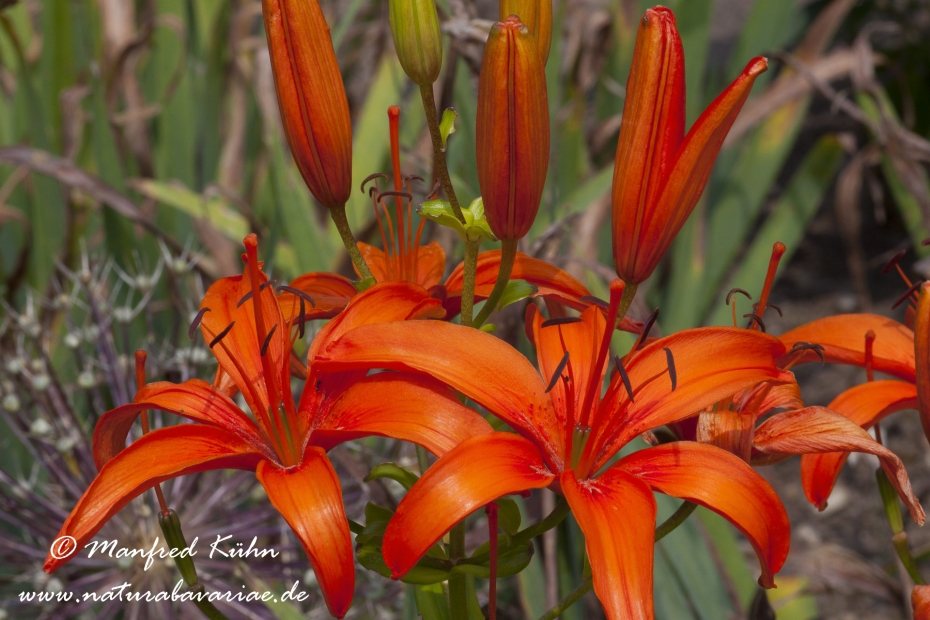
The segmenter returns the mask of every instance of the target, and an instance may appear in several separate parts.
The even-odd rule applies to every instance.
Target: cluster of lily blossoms
[[[308,273],[283,286],[265,276],[256,235],[245,237],[244,271],[211,285],[194,322],[219,363],[214,382],[145,383],[144,355],[137,356],[139,388],[133,403],[104,413],[96,427],[92,444],[99,473],[60,529],[81,550],[124,505],[150,488],[158,492],[162,526],[169,541],[184,541],[180,525],[158,485],[171,478],[211,469],[250,469],[302,543],[332,616],[343,618],[352,603],[354,584],[353,532],[362,565],[417,584],[447,581],[450,618],[465,618],[470,605],[466,574],[490,578],[490,618],[495,618],[495,579],[525,568],[527,543],[571,512],[584,533],[592,586],[609,620],[653,618],[653,545],[700,505],[723,515],[745,535],[759,557],[761,586],[771,589],[789,551],[788,517],[774,489],[752,468],[802,454],[802,483],[809,500],[823,508],[846,457],[852,450],[876,455],[882,463],[881,480],[900,497],[918,524],[925,519],[900,460],[866,431],[895,410],[918,407],[930,431],[930,283],[908,289],[915,303],[906,326],[875,315],[837,316],[807,324],[779,338],[764,333],[764,313],[782,246],[778,246],[748,327],[733,326],[692,329],[653,339],[646,324],[626,316],[639,284],[648,279],[698,202],[722,143],[767,60],[755,57],[686,132],[684,55],[672,12],[660,6],[646,11],[639,27],[618,142],[612,191],[614,279],[608,300],[597,299],[569,273],[516,251],[537,215],[548,168],[549,123],[545,76],[552,27],[551,0],[501,0],[501,21],[490,30],[480,74],[476,133],[481,199],[461,206],[444,161],[448,132],[440,122],[431,90],[443,64],[439,24],[434,0],[390,0],[390,17],[395,46],[403,68],[420,89],[434,148],[434,182],[414,232],[412,184],[424,180],[401,171],[398,108],[388,110],[393,175],[373,174],[365,184],[380,226],[382,248],[355,241],[344,210],[351,191],[351,116],[327,25],[316,0],[262,0],[281,116],[290,148],[309,190],[331,213],[360,279],[356,281],[331,273]],[[364,525],[346,519],[340,483],[327,452],[336,445],[372,434],[412,442],[419,447],[420,476],[393,465],[376,474],[395,478],[409,488],[395,513],[373,511]],[[865,366],[871,380],[842,394],[828,407],[805,407],[790,367],[816,359]],[[525,330],[536,351],[536,366],[484,324],[516,282],[525,282]],[[552,515],[520,532],[503,532],[496,515],[505,496],[547,488],[562,496]],[[454,228],[465,244],[465,260],[443,281],[445,253],[437,243],[420,244],[426,220]],[[488,512],[489,544],[467,557],[462,522],[477,509]],[[657,530],[655,491],[686,500]],[[159,409],[190,421],[150,430],[146,411]],[[639,335],[629,352],[611,352],[611,337],[617,328]],[[293,350],[313,320],[326,320],[301,360]],[[640,436],[653,445],[618,458],[619,450]],[[49,573],[72,557],[61,548],[44,563]],[[502,249],[479,253],[482,242],[498,240]],[[930,606],[930,597],[915,589],[915,605]],[[144,434],[126,446],[138,418]],[[900,379],[871,381],[875,370]],[[222,617],[218,609],[206,606],[207,617]],[[193,569],[178,559],[185,578]]]

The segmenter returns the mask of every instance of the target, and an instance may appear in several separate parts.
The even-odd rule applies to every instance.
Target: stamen
[[[906,254],[906,249],[903,249],[892,256],[883,268],[881,273],[885,274],[889,273],[903,258]],[[923,241],[920,245],[924,245]]]
[[[573,469],[577,468],[581,455],[582,455],[587,442],[590,436],[591,428],[580,424],[577,424],[572,435],[572,467]]]
[[[666,354],[668,369],[672,387],[672,391],[675,391],[677,387],[677,375],[674,358],[671,350],[667,346],[664,350]]]
[[[544,328],[554,326],[578,323],[583,322],[582,318],[576,317],[559,317],[545,320],[540,327]]]
[[[597,297],[588,295],[589,296],[581,296],[580,301],[588,303],[595,305],[604,310],[609,310],[609,304],[608,302]]]
[[[600,386],[601,372],[604,367],[609,352],[611,339],[618,320],[619,308],[625,289],[625,283],[619,279],[614,279],[610,285],[610,299],[606,319],[606,327],[602,337],[596,360],[591,370],[589,383],[585,392],[582,407],[579,413],[583,424],[588,425],[590,420],[595,401],[600,395]]]
[[[236,321],[234,320],[215,337],[208,345],[210,349],[213,349],[216,344],[220,343],[235,325]]]
[[[407,192],[401,191],[384,191],[379,194],[379,200],[383,199],[386,196],[395,196],[405,198],[408,200],[414,200],[411,194]]]
[[[726,302],[725,300],[726,305],[730,305],[732,296],[737,293],[744,295],[747,299],[752,300],[752,296],[748,292],[743,289],[739,288],[732,288],[728,293],[726,297]]]
[[[628,375],[624,368],[619,356],[614,356],[615,365],[618,371],[631,403],[635,402],[631,383]]]
[[[786,250],[786,246],[780,242],[776,242],[773,246],[772,252],[763,288],[759,300],[758,307],[756,313],[759,319],[758,323],[764,332],[764,327],[761,321],[766,309],[768,299],[780,261]]]
[[[311,295],[304,291],[294,287],[287,285],[283,285],[277,288],[278,292],[284,291],[292,294],[300,298],[305,300],[310,303],[311,307],[316,308],[315,302]]]
[[[412,181],[418,181],[424,184],[425,179],[418,175],[405,175],[402,180],[403,180],[405,186],[409,187],[409,183]]]
[[[276,330],[278,326],[276,322],[269,331],[261,347],[260,352],[260,356],[264,357],[266,353],[272,337]]]
[[[200,309],[190,325],[188,334],[190,340],[194,340],[194,334],[196,330],[200,325],[205,314],[211,310],[208,306]]]
[[[569,361],[570,353],[566,350],[561,360],[553,374],[546,389],[546,393],[549,393],[554,388],[562,374]]]
[[[248,300],[252,299],[253,293],[251,290],[238,301],[236,307],[237,309],[243,305]],[[259,292],[264,291],[267,287],[272,285],[276,283],[276,280],[269,280],[260,285]]]
[[[643,346],[648,336],[658,317],[660,312],[659,308],[656,308],[653,312],[647,319],[645,323],[641,334],[633,351],[637,350]]]
[[[797,341],[787,355],[793,355],[806,351],[813,351],[819,356],[823,366],[825,363],[824,348],[822,345],[808,342]],[[797,361],[801,359],[800,355],[787,365],[784,370],[789,370]]]
[[[305,311],[305,302],[303,297],[298,297],[300,306],[299,310],[300,312],[298,320],[298,330],[299,338],[302,339],[305,333],[305,324],[306,320]]]
[[[873,347],[876,336],[875,332],[870,328],[865,335],[865,368],[867,376],[867,380],[870,382],[874,381],[873,360],[874,360]]]
[[[383,179],[388,182],[389,178],[387,174],[378,172],[380,173],[374,173],[368,176],[362,181],[361,186],[361,192],[364,193],[366,192],[366,185],[370,182],[377,179]],[[377,182],[373,189],[377,190]]]
[[[919,280],[909,287],[896,301],[892,306],[892,309],[895,309],[908,299],[912,295],[916,293],[921,286],[927,280]]]
[[[750,326],[754,322],[758,324],[762,332],[765,333],[766,329],[765,325],[759,315],[754,313],[743,314],[743,318],[750,318]]]
[[[426,201],[434,200],[438,196],[441,189],[441,179],[437,178],[430,192],[426,197]]]
[[[401,112],[399,106],[393,105],[388,108],[390,135],[391,158],[392,162],[395,192],[400,192],[402,188],[402,174],[400,160],[399,137],[399,120]],[[406,257],[406,242],[403,203],[400,196],[395,194],[395,209],[396,213],[399,247],[399,256]],[[401,260],[401,277],[406,278],[404,270],[403,260]]]
[[[767,306],[768,307],[772,308],[777,311],[780,317],[783,317],[783,313],[779,306],[770,302]],[[757,308],[758,304],[753,304],[752,309],[757,310]]]

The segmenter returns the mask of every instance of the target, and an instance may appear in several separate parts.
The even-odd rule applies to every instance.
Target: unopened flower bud
[[[438,77],[442,63],[442,47],[438,16],[434,0],[389,0],[389,17],[396,53],[405,72],[412,81],[421,86],[432,84]]]
[[[517,15],[536,40],[538,50],[544,66],[547,62],[550,51],[552,36],[552,0],[500,0],[500,18],[502,22],[510,15]]]
[[[478,176],[487,220],[494,234],[501,240],[519,239],[526,235],[536,217],[545,183],[550,149],[548,103],[543,65],[534,38],[515,15],[492,26],[485,50],[479,82],[478,107],[476,123]]]

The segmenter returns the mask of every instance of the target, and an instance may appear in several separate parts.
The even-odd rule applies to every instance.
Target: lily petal
[[[289,286],[308,294],[313,300],[313,305],[305,301],[304,307],[306,320],[331,318],[340,312],[358,292],[350,280],[342,276],[326,272],[311,272],[302,275],[290,282]],[[287,321],[292,324],[299,315],[300,309],[299,297],[289,292],[282,292],[278,297],[281,308]]]
[[[613,389],[606,395],[598,413],[596,442],[589,442],[590,453],[597,457],[593,471],[598,469],[627,442],[645,431],[684,419],[728,396],[761,382],[771,381],[777,383],[793,381],[793,374],[778,370],[774,362],[785,350],[778,339],[753,330],[725,327],[708,327],[682,331],[655,341],[638,351],[626,368],[634,393],[635,402],[631,402],[625,389]],[[678,385],[672,390],[666,348],[672,352]],[[612,379],[612,385],[620,381],[615,373]]]
[[[918,585],[913,588],[911,595],[911,600],[914,620],[930,620],[930,586],[926,585]]]
[[[561,469],[562,431],[540,376],[526,358],[510,345],[487,333],[459,325],[435,321],[413,323],[405,322],[361,326],[347,333],[318,354],[316,363],[323,372],[380,368],[424,372],[452,387],[488,410],[539,446],[544,452],[551,468]],[[480,359],[475,357],[476,350],[481,352]]]
[[[306,450],[299,465],[285,469],[265,460],[259,464],[256,474],[274,506],[284,517],[302,543],[319,582],[330,613],[338,618],[343,618],[351,604],[354,591],[354,561],[351,538],[343,505],[341,488],[338,477],[322,449],[310,447]]]
[[[760,560],[762,572],[759,582],[765,588],[775,587],[774,576],[782,567],[788,554],[790,539],[790,528],[786,511],[771,486],[745,462],[732,454],[710,445],[690,442],[675,442],[639,451],[621,460],[614,466],[638,477],[655,490],[700,504],[720,514],[732,522],[750,541]]]
[[[910,382],[915,382],[914,333],[904,325],[886,317],[873,314],[846,314],[822,318],[803,325],[784,334],[780,338],[789,350],[798,342],[807,342],[823,345],[826,362],[854,365],[863,367],[865,363],[865,335],[871,329],[876,335],[873,345],[873,367],[875,371],[885,373]],[[799,355],[787,355],[778,362],[783,365],[795,359],[802,363],[821,360],[812,350]]]
[[[436,455],[441,456],[463,441],[473,436],[491,433],[493,429],[477,412],[460,404],[454,392],[441,383],[423,375],[401,372],[386,372],[364,378],[350,387],[333,406],[321,427],[313,431],[310,444],[328,450],[342,442],[370,435],[379,435],[417,443]]]
[[[561,487],[576,519],[585,536],[585,546],[591,566],[594,588],[609,620],[653,620],[653,582],[654,532],[656,517],[656,503],[650,488],[637,478],[620,469],[612,468],[596,479],[577,481],[573,471],[566,471],[561,478]]]
[[[445,267],[446,256],[443,248],[438,242],[434,241],[427,244],[408,251],[414,253],[417,272],[415,283],[427,289],[437,285],[441,282]],[[370,270],[377,283],[400,279],[397,273],[399,269],[392,270],[389,261],[397,261],[399,257],[389,256],[382,250],[364,242],[358,242],[358,247]]]
[[[214,469],[234,469],[254,470],[265,456],[238,435],[224,429],[196,424],[186,424],[160,429],[146,434],[103,466],[65,521],[55,540],[68,536],[75,538],[75,549],[80,550],[90,541],[109,519],[133,499],[156,484],[174,477]],[[55,571],[74,556],[56,557],[49,553],[42,569],[48,573]]]
[[[93,441],[94,457],[98,470],[126,447],[126,439],[133,424],[141,411],[151,409],[166,411],[210,426],[219,427],[236,434],[260,451],[265,450],[266,443],[257,425],[223,392],[200,379],[192,379],[182,384],[159,382],[146,385],[136,395],[135,402],[106,412],[99,420],[94,430]]]
[[[930,441],[930,283],[924,283],[920,289],[919,299],[916,310],[914,348],[916,363],[916,382],[919,405],[920,418],[926,436]]]
[[[507,494],[547,487],[556,478],[546,468],[539,450],[532,443],[515,434],[497,432],[467,439],[443,457],[421,477],[400,503],[386,530],[383,545],[384,559],[394,579],[404,575],[447,531],[473,511]]]

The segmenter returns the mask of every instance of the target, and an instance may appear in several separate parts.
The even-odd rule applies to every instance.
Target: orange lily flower
[[[327,24],[317,0],[262,0],[264,22],[281,116],[288,143],[300,171],[310,190],[320,203],[329,208],[345,206],[351,192],[352,137],[350,113],[344,86]]]
[[[169,478],[210,469],[236,468],[254,471],[272,502],[300,538],[319,581],[330,613],[341,618],[350,606],[354,589],[354,556],[339,481],[325,452],[339,443],[364,436],[381,435],[416,442],[439,456],[466,438],[492,431],[483,418],[459,403],[453,392],[434,379],[409,373],[385,373],[366,378],[365,372],[320,374],[313,363],[319,350],[351,329],[365,324],[442,316],[440,301],[430,298],[421,288],[402,282],[375,285],[357,297],[317,335],[308,352],[309,375],[299,402],[295,402],[290,386],[290,352],[303,324],[286,320],[276,296],[258,261],[255,235],[245,238],[247,264],[242,275],[221,279],[210,287],[201,305],[200,326],[224,374],[242,394],[252,416],[241,410],[222,388],[194,379],[181,384],[162,382],[150,384],[139,391],[133,403],[107,412],[99,421],[94,432],[94,457],[100,471],[62,526],[59,536],[73,536],[76,550],[82,548],[118,510],[146,490]],[[154,430],[125,448],[127,434],[141,410],[159,409],[196,422]],[[43,569],[52,573],[69,559],[49,554]]]
[[[395,577],[405,574],[443,534],[476,509],[508,494],[549,486],[564,494],[585,534],[595,590],[611,619],[652,618],[653,544],[656,510],[652,489],[690,500],[715,510],[734,522],[753,544],[763,565],[760,583],[769,588],[787,555],[789,540],[787,514],[771,487],[742,460],[716,447],[690,442],[672,443],[634,453],[608,466],[610,459],[628,442],[648,429],[680,420],[685,414],[763,380],[778,382],[787,378],[773,363],[784,349],[777,339],[758,332],[728,328],[707,328],[685,331],[652,342],[633,354],[624,367],[620,365],[612,372],[606,394],[601,397],[611,334],[624,284],[614,281],[607,320],[599,309],[591,306],[579,317],[544,320],[533,304],[528,307],[527,329],[538,350],[539,373],[517,350],[487,333],[433,320],[414,330],[400,323],[357,328],[320,352],[317,359],[322,369],[344,371],[375,367],[425,372],[451,386],[510,425],[518,434],[498,432],[466,440],[439,460],[406,495],[385,532],[384,559]]]
[[[685,136],[685,84],[683,52],[673,13],[664,6],[646,10],[639,29],[627,89],[616,156],[612,191],[613,213],[613,253],[617,274],[629,284],[638,284],[649,277],[688,218],[707,184],[715,159],[728,132],[749,94],[755,78],[767,68],[766,58],[753,58],[741,74],[704,112]]]

